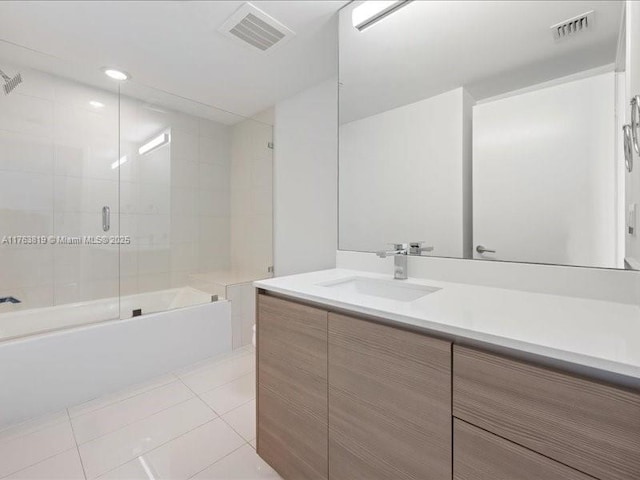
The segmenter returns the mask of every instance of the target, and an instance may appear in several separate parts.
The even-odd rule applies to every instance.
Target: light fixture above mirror
[[[352,18],[353,26],[360,31],[362,31],[371,26],[392,13],[411,2],[413,0],[396,0],[386,1],[376,0],[374,1],[370,0],[365,2],[353,9]]]

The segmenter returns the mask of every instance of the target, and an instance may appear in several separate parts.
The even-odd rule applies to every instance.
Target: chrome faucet
[[[394,256],[394,279],[398,279],[403,280],[408,278],[407,273],[407,257],[409,252],[409,248],[408,244],[393,244],[393,250],[389,251],[382,251],[376,252],[376,255],[381,258],[385,258],[392,255]]]
[[[408,278],[407,269],[408,271],[408,255],[422,256],[422,252],[430,252],[434,250],[434,246],[423,247],[424,242],[412,242],[408,244],[392,244],[394,249],[390,251],[379,251],[375,254],[382,259],[392,255],[394,256],[394,279],[404,280]]]
[[[412,242],[408,245],[410,245],[410,255],[418,255],[418,256],[422,255],[422,252],[430,252],[434,250],[434,246],[429,246],[425,247],[421,246],[426,242],[421,241],[419,242]]]

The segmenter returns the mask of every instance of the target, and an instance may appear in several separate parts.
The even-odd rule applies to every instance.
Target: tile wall
[[[24,83],[10,95],[0,98],[0,237],[15,235],[103,235],[101,209],[106,204],[112,209],[110,235],[130,235],[133,243],[119,251],[117,246],[30,246],[0,245],[0,296],[15,296],[24,302],[8,308],[35,308],[138,293],[186,285],[188,274],[230,268],[230,189],[231,127],[123,97],[120,106],[121,151],[119,147],[118,95],[33,70],[21,69]],[[145,155],[137,155],[138,147],[162,132],[171,132],[171,143]],[[126,155],[127,161],[118,167],[112,165]],[[100,102],[102,106],[91,106],[90,101]]]

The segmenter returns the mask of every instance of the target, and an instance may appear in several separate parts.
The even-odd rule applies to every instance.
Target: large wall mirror
[[[425,241],[423,255],[462,258],[626,269],[640,267],[640,225],[636,225],[640,199],[640,169],[631,99],[640,94],[640,25],[627,25],[626,13],[640,2],[606,1],[353,1],[341,10],[339,65],[340,101],[339,198],[339,246],[341,250],[374,251],[388,249],[388,244]]]

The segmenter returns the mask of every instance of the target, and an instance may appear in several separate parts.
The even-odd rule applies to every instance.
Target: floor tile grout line
[[[170,371],[156,378],[160,378],[166,375],[170,375],[174,378],[166,383],[148,389],[120,400],[108,404],[94,410],[71,417],[69,409],[66,409],[70,419],[77,419],[89,414],[97,412],[103,409],[123,402],[158,389],[175,382],[179,381],[197,396],[199,395],[189,387],[182,379],[176,371]],[[245,356],[253,352],[249,352],[240,354],[235,357],[225,359],[221,358],[219,363],[225,363],[228,361]],[[103,397],[97,397],[82,403],[86,403],[97,400]],[[236,380],[234,379],[219,386],[223,386]],[[202,393],[206,393],[218,387],[215,387]],[[135,388],[136,384],[131,386],[125,388]],[[250,374],[252,372],[248,372],[242,375],[243,376]],[[114,392],[110,394],[116,394],[119,392]],[[74,406],[77,407],[82,405],[82,404]],[[24,421],[30,421],[32,419]]]
[[[221,418],[221,417],[207,402],[203,400],[197,392],[196,392],[180,378],[179,379],[187,389],[189,389],[194,395],[197,398],[208,408],[212,411],[217,418]]]
[[[189,480],[193,478],[206,470],[211,467],[215,465],[219,462],[228,457],[242,448],[247,445],[248,445],[248,442],[246,442],[241,445],[232,451],[226,454],[197,472],[190,476],[186,479],[184,480]]]
[[[184,386],[184,384],[176,375],[171,374],[176,378],[162,385],[150,389],[122,400],[105,405],[105,406],[90,412],[72,417],[68,408],[54,413],[64,413],[65,414],[61,420],[55,422],[50,425],[42,426],[33,430],[34,431],[19,434],[12,438],[4,440],[0,439],[0,444],[5,441],[12,442],[22,437],[36,433],[63,423],[67,421],[70,423],[76,444],[79,446],[73,425],[73,421],[91,413],[94,413],[108,407],[125,401],[143,394],[143,393],[147,393],[172,383],[180,381]],[[136,420],[117,429],[94,438],[82,443],[83,445],[97,439],[131,425],[137,422],[138,420]],[[35,417],[15,425],[16,426],[36,420],[41,417]],[[171,406],[157,412],[158,413],[184,402],[183,401]],[[154,415],[155,413],[140,419],[139,420],[142,420]],[[46,414],[43,416],[53,415],[53,414]],[[189,401],[192,398],[190,398],[184,401]],[[6,428],[14,428],[14,426]],[[0,437],[2,433],[0,430]],[[39,460],[36,464],[41,462]],[[191,391],[193,390],[186,387]]]
[[[183,404],[195,398],[193,396],[189,398],[164,408],[144,417],[137,419],[118,428],[79,444],[80,445],[86,445],[111,434],[118,432],[123,429],[133,425],[141,421],[146,420],[165,411]]]
[[[73,446],[63,451],[59,452],[37,461],[17,470],[0,477],[0,480],[8,478],[13,475],[17,474],[25,470],[40,464],[53,458],[59,455],[66,453],[75,449]]]
[[[240,408],[245,406],[249,403],[256,400],[256,398],[255,396],[251,398],[251,399],[244,402],[221,414],[220,413],[220,417],[221,417],[230,413]]]
[[[171,375],[175,378],[166,383],[148,389],[120,400],[112,402],[94,410],[74,416],[72,417],[70,413],[67,408],[70,419],[77,419],[82,417],[99,411],[111,406],[119,404],[131,399],[139,396],[153,391],[166,386],[177,381],[178,377],[171,372],[164,375]],[[82,403],[86,403],[98,400],[103,397],[99,397]],[[108,393],[105,395],[114,395],[118,393],[117,390],[116,392]],[[122,389],[124,390],[135,387],[135,385]],[[73,408],[81,406],[81,404],[69,408]]]
[[[88,480],[98,480],[108,474],[130,462],[136,458],[145,455],[149,454],[162,447],[202,427],[221,418],[217,416],[201,424],[194,427],[183,433],[168,440],[157,446],[152,449],[135,456],[116,466],[102,473],[98,476]]]
[[[77,439],[71,418],[70,413],[68,408],[66,409],[68,418],[74,441],[81,466],[83,473],[84,479],[87,480],[86,469],[85,471],[84,462],[82,456],[80,452],[78,443]]]
[[[225,415],[249,403],[255,399],[255,398],[248,401],[242,404],[241,405],[230,410],[224,414],[219,414],[205,401],[198,395],[195,391],[191,390],[208,408],[234,432],[243,440],[247,443],[250,442],[228,422],[222,416]],[[189,389],[188,385],[184,384],[188,387]]]
[[[117,429],[91,439],[78,445],[85,445],[105,436],[116,432],[122,429],[132,425],[140,421],[145,420],[157,414],[165,411],[170,408],[177,406],[196,397],[201,401],[218,417],[221,416],[211,407],[191,388],[178,376],[172,373],[177,379],[158,387],[160,388],[174,382],[178,383],[178,382],[185,386],[193,395],[193,397],[169,406],[150,415],[138,419],[132,422],[122,426]],[[73,429],[73,424],[67,408],[67,413]],[[109,405],[114,405],[121,402],[116,402]],[[225,385],[236,380],[236,379],[224,384]],[[146,393],[155,389],[154,389],[142,393]],[[137,394],[130,399],[138,396]],[[80,416],[74,418],[74,419],[82,417]],[[250,371],[246,374],[252,373]]]
[[[255,375],[255,370],[242,375],[239,377],[224,384],[218,386],[199,394],[196,392],[183,381],[184,385],[190,390],[217,415],[220,417],[237,409],[256,399],[255,394],[251,399],[244,402],[223,413],[219,413],[204,400],[201,396],[214,390],[221,388],[230,384],[246,376]]]
[[[61,454],[65,453],[73,449],[73,446],[67,449],[53,454],[46,457],[35,462],[25,466],[16,471],[8,473],[8,474],[1,477],[0,478],[1,479],[7,478],[11,475],[18,473],[24,470],[39,464]],[[68,411],[65,419],[48,426],[38,429],[28,433],[19,435],[15,438],[7,441],[7,442],[11,442],[24,436],[40,432],[48,428],[52,428],[60,425],[66,422],[70,422],[68,415]],[[55,413],[60,413],[65,412],[65,410],[61,410]],[[71,425],[70,426],[73,435],[73,429]],[[74,437],[74,443],[75,441],[75,435]]]
[[[208,393],[217,388],[224,387],[224,386],[236,381],[240,378],[245,377],[250,374],[255,372],[255,365],[252,364],[251,369],[247,372],[242,373],[238,376],[233,379],[209,389],[204,391],[205,392],[198,393],[185,382],[183,377],[179,375],[175,376],[184,383],[191,391],[197,395],[203,395],[206,393]],[[185,378],[192,374],[184,375]],[[246,355],[242,355],[238,358],[244,357]]]
[[[0,431],[0,444],[20,438],[24,436],[36,433],[43,430],[63,423],[68,419],[68,415],[62,415],[62,419],[54,422],[49,425],[45,425],[34,428],[34,430],[23,433],[15,434],[12,438],[8,438],[2,439],[3,433],[9,430],[31,422],[35,422],[37,420],[41,420],[46,417],[55,415],[59,414],[63,414],[64,410],[57,410],[59,411],[48,413],[43,415],[30,418],[16,424],[11,425]]]
[[[222,416],[218,417],[226,424],[238,435],[247,443],[248,443],[252,440],[248,440],[239,432]],[[236,408],[239,408],[246,405],[252,401],[254,400],[250,400],[250,401],[245,403],[239,407]],[[226,413],[229,413],[237,409],[233,409],[230,411]]]
[[[240,348],[227,353],[215,356],[202,360],[190,365],[173,370],[170,372],[178,376],[182,375],[178,372],[184,371],[190,368],[206,368],[206,363],[211,362],[210,366],[216,366],[214,365],[225,363],[234,359],[242,357],[249,354],[254,353],[250,350],[244,350],[243,346]],[[242,352],[239,350],[243,350]]]
[[[80,444],[77,439],[71,415],[68,408],[49,414],[42,415],[42,417],[56,413],[66,413],[61,420],[26,433],[15,436],[17,438],[41,431],[47,428],[53,427],[68,421],[71,429],[75,445],[75,449],[79,456],[85,480],[88,479],[81,454],[79,449],[80,445],[86,445],[106,436],[115,433],[140,421],[148,419],[171,408],[178,406],[191,400],[196,397],[209,408],[216,417],[195,427],[186,432],[163,443],[145,453],[149,453],[166,444],[189,433],[198,428],[219,418],[228,426],[247,444],[250,443],[227,422],[191,388],[182,379],[174,370],[164,375],[172,375],[176,379],[127,398],[111,403],[91,412],[73,417],[75,419],[98,411],[108,407],[149,392],[178,381],[186,387],[193,395],[192,397],[162,409],[152,414],[136,420],[117,429],[91,439]],[[63,453],[70,451],[73,447],[47,457],[0,478],[5,478],[19,472],[43,462]],[[252,349],[225,360],[221,359],[220,364],[226,363],[231,360],[253,354]],[[215,389],[229,384],[239,379],[252,373],[251,371],[245,373],[234,379],[202,393],[207,393]],[[41,417],[34,417],[19,423],[16,426],[36,420]],[[129,460],[100,475],[103,476],[130,461]],[[249,403],[252,399],[234,408],[225,414]],[[5,429],[14,428],[14,426],[10,426]],[[101,397],[87,401],[97,400]],[[13,439],[7,441],[13,441]]]
[[[204,394],[209,392],[217,388],[221,387],[230,383],[237,380],[237,379],[247,375],[253,372],[254,371],[254,367],[250,367],[252,368],[249,370],[239,374],[239,376],[236,376],[232,379],[220,384],[213,387],[208,388],[200,393],[200,394]],[[184,380],[190,380],[181,377],[177,377],[186,384],[188,383]],[[192,389],[194,392],[196,391]]]
[[[197,395],[204,395],[222,387],[227,386],[232,383],[242,378],[252,374],[255,375],[255,367],[252,367],[250,371],[247,372],[242,374],[234,379],[202,392],[198,394],[190,387],[185,383],[183,379],[180,378],[183,382],[189,388]]]
[[[212,368],[228,363],[234,360],[242,358],[254,354],[250,350],[241,354],[234,355],[229,357],[230,358],[222,359],[205,367],[203,364],[202,371]],[[176,370],[171,372],[176,376],[180,378],[196,375],[203,373],[204,372],[193,371],[186,373],[180,373]]]

